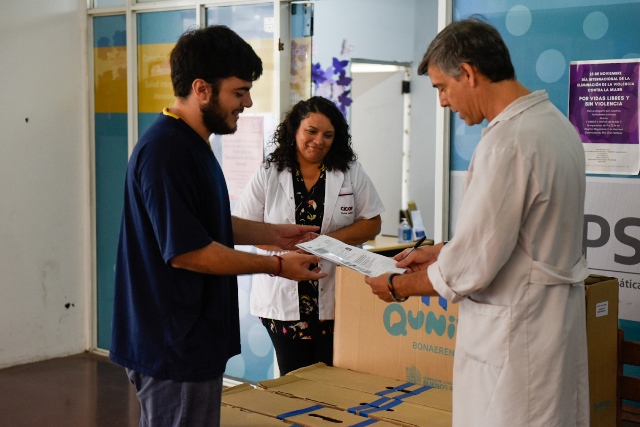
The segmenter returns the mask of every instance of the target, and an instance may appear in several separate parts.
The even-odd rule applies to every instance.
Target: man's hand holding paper
[[[411,249],[406,249],[402,252],[394,256],[393,259],[397,261],[396,267],[400,268],[404,268],[408,270],[408,272],[415,272],[427,269],[430,265],[436,261],[444,244],[439,244],[434,246],[423,246],[410,253]]]
[[[444,245],[444,243],[433,246],[423,246],[413,250],[410,248],[396,255],[393,259],[397,268],[407,268],[406,273],[415,273],[423,271],[422,276],[416,276],[412,279],[407,281],[408,276],[398,276],[394,278],[390,278],[391,273],[387,272],[381,275],[366,275],[365,281],[371,288],[373,293],[385,302],[395,302],[412,295],[437,295],[433,289],[425,270],[438,259],[439,254]],[[421,278],[415,281],[415,277]]]
[[[399,273],[404,273],[407,269],[396,267],[396,260],[353,246],[344,243],[338,240],[325,235],[322,235],[311,241],[299,244],[296,246],[310,253],[321,257],[336,264],[345,266],[369,276],[378,276],[382,274],[390,272]]]

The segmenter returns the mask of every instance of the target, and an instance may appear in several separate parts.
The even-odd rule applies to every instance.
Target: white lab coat
[[[324,216],[320,233],[325,234],[352,224],[358,220],[372,218],[384,212],[384,208],[372,182],[358,161],[350,163],[350,169],[344,173],[338,170],[327,171],[326,178]],[[295,199],[293,189],[292,173],[288,170],[278,171],[274,164],[267,168],[263,165],[255,173],[242,194],[232,215],[242,218],[269,223],[295,223]],[[300,314],[297,282],[280,277],[272,277],[263,274],[253,276],[250,298],[250,311],[253,315],[276,320],[299,320]],[[335,264],[323,260],[320,264],[321,271],[328,275],[319,281],[319,319],[325,320],[334,318]],[[258,249],[259,254],[276,254],[281,252],[265,251]]]
[[[585,159],[581,141],[570,123],[549,101],[546,92],[539,91],[514,101],[488,125],[474,154],[466,177],[465,188],[455,235],[449,244],[442,249],[438,261],[428,268],[428,274],[437,292],[452,302],[460,301],[453,379],[453,424],[457,427],[474,427],[589,426],[589,411],[584,286],[588,272],[582,249],[585,184]]]

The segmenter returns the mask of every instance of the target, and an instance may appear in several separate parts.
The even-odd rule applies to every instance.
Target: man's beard
[[[237,129],[237,124],[232,127],[226,121],[227,114],[221,109],[217,97],[212,97],[208,103],[201,107],[202,116],[204,125],[211,133],[219,135],[230,134],[234,133]]]

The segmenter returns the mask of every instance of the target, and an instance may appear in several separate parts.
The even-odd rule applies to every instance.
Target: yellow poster
[[[127,77],[126,46],[108,47],[98,47],[94,48],[94,79],[95,101],[95,113],[127,113]]]
[[[169,57],[171,51],[176,44],[171,43],[169,44],[146,44],[138,46],[138,105],[139,113],[159,113],[165,107],[169,107],[173,104],[175,99],[172,88]]]

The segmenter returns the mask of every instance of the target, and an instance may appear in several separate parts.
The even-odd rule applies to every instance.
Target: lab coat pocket
[[[509,342],[511,323],[511,307],[479,303],[467,298],[461,302],[459,314],[459,327],[457,333],[457,352],[461,352],[466,357],[480,363],[496,368],[501,369],[509,358]]]
[[[334,213],[335,222],[341,226],[339,228],[352,224],[355,220],[355,201],[352,186],[347,186],[340,189]]]

